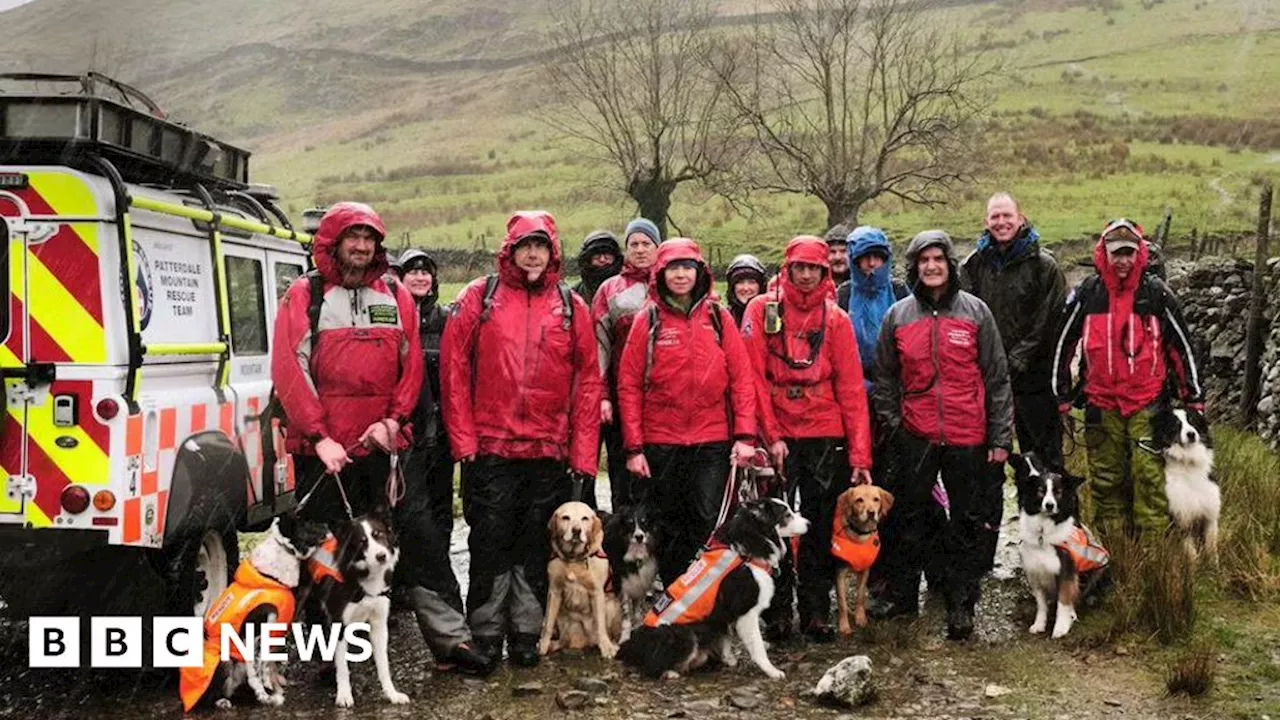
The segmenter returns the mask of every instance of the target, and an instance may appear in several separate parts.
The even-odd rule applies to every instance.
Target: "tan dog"
[[[848,489],[838,498],[833,528],[832,552],[841,562],[836,581],[838,608],[838,631],[845,636],[853,634],[849,619],[848,582],[852,574],[858,579],[855,602],[854,622],[859,628],[867,625],[866,606],[866,592],[869,572],[878,557],[880,546],[878,530],[879,523],[892,507],[894,500],[892,494],[882,488],[871,485],[860,485]]]
[[[616,596],[605,592],[609,576],[609,563],[602,551],[603,523],[590,507],[580,502],[569,502],[558,507],[547,525],[553,557],[548,564],[549,594],[539,649],[541,655],[565,648],[577,650],[598,646],[604,658],[613,658],[617,651],[616,643],[621,633],[621,608]]]

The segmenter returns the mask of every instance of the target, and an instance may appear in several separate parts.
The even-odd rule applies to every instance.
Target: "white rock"
[[[872,667],[870,659],[865,654],[845,658],[828,670],[818,682],[814,689],[815,696],[820,700],[829,701],[848,707],[857,707],[871,702],[876,694],[872,678]]]

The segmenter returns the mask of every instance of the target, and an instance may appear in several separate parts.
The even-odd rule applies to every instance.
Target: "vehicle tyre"
[[[202,616],[229,584],[239,563],[239,551],[238,538],[234,528],[226,529],[211,527],[186,537],[168,552],[166,579],[167,589],[167,610],[173,614]]]

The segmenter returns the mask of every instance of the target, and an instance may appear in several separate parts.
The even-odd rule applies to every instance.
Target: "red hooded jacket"
[[[652,360],[650,364],[650,313],[647,307],[636,315],[619,365],[618,388],[624,446],[631,453],[651,444],[688,446],[739,439],[750,442],[756,436],[756,415],[754,382],[745,349],[730,312],[716,303],[713,310],[720,314],[721,339],[718,343],[711,315],[713,309],[712,276],[694,240],[673,237],[660,245],[649,285],[649,301],[657,310],[659,328],[652,346]],[[701,266],[693,294],[694,301],[687,315],[667,302],[665,286],[660,288],[663,270],[677,260],[694,260]]]
[[[499,282],[486,320],[482,320],[486,278],[476,279],[465,288],[453,305],[453,316],[446,326],[441,345],[442,409],[453,455],[459,459],[483,453],[509,459],[566,459],[573,471],[594,476],[597,466],[600,405],[602,386],[589,308],[579,296],[569,293],[573,304],[571,327],[565,329],[563,300],[559,288],[562,257],[553,216],[541,211],[518,212],[509,219],[504,243],[497,260]],[[544,235],[551,247],[550,262],[536,284],[530,284],[513,259],[516,243],[532,235]]]
[[[415,302],[404,285],[389,286],[383,276],[390,270],[381,238],[385,237],[384,225],[373,209],[363,203],[345,202],[336,204],[325,214],[313,239],[312,259],[325,284],[317,342],[313,353],[308,307],[310,303],[310,281],[305,275],[295,280],[282,300],[275,323],[271,371],[274,388],[288,418],[287,450],[292,453],[314,454],[314,444],[327,436],[349,449],[370,425],[385,418],[395,418],[403,427],[398,447],[405,450],[409,442],[408,419],[418,400],[424,372]],[[372,227],[379,235],[372,261],[357,287],[345,288],[336,257],[338,238],[349,228],[360,225]],[[369,452],[362,447],[349,451],[352,456],[363,456]]]
[[[1083,391],[1090,404],[1103,410],[1117,410],[1126,418],[1151,405],[1164,391],[1170,368],[1174,371],[1181,400],[1191,404],[1203,403],[1204,395],[1197,359],[1189,340],[1189,332],[1176,297],[1164,282],[1146,270],[1150,253],[1146,241],[1140,242],[1132,271],[1123,281],[1117,276],[1108,259],[1101,237],[1094,249],[1094,264],[1099,276],[1085,280],[1071,295],[1066,308],[1066,320],[1054,346],[1055,373],[1052,386],[1061,404],[1071,403],[1071,362],[1078,344],[1083,344]]]
[[[609,387],[616,390],[618,364],[621,358],[636,313],[648,303],[649,268],[638,268],[627,263],[620,274],[604,281],[597,290],[593,300],[592,310],[599,355],[600,368]]]
[[[776,289],[752,299],[747,308],[741,331],[755,372],[765,440],[770,444],[784,438],[845,438],[851,467],[870,469],[872,460],[868,402],[856,340],[847,314],[834,303],[826,243],[820,238],[801,235],[788,244]],[[789,279],[789,264],[802,263],[820,266],[828,270],[818,287],[806,293],[799,290]],[[766,304],[779,302],[782,333],[765,334]]]

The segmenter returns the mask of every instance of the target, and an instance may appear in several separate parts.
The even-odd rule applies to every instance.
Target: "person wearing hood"
[[[831,271],[832,289],[837,288],[851,278],[851,269],[847,255],[847,239],[853,228],[844,223],[838,223],[827,230],[824,239],[828,249],[828,260]]]
[[[412,418],[413,443],[402,462],[406,487],[403,501],[394,508],[393,521],[401,542],[402,556],[396,570],[396,586],[403,589],[429,649],[438,662],[437,669],[454,669],[467,674],[488,675],[496,666],[492,659],[474,648],[458,583],[451,565],[449,551],[453,521],[453,461],[440,417],[439,346],[449,309],[438,304],[437,266],[429,254],[416,248],[405,251],[401,257],[402,282],[416,301],[419,335],[424,357],[425,377]]]
[[[619,274],[622,268],[623,258],[617,239],[610,231],[598,230],[588,235],[584,240],[577,259],[580,281],[572,288],[591,307],[595,293],[604,281]]]
[[[764,291],[767,281],[766,267],[754,256],[749,254],[740,254],[733,258],[726,272],[727,290],[730,311],[736,324],[741,327],[746,308],[750,300]]]
[[[572,498],[575,483],[590,487],[597,468],[602,385],[589,311],[584,301],[560,282],[562,259],[554,218],[544,211],[517,212],[508,220],[506,236],[497,259],[497,274],[471,282],[456,300],[441,342],[443,417],[453,456],[462,462],[471,563],[467,610],[475,644],[493,658],[501,658],[504,634],[511,659],[519,665],[536,666],[547,586],[546,567],[550,555],[545,528],[556,507]]]
[[[846,314],[834,303],[828,249],[822,238],[802,236],[792,239],[786,248],[777,289],[753,299],[748,306],[742,330],[756,380],[764,438],[775,466],[797,488],[805,515],[813,524],[799,544],[797,596],[801,630],[809,639],[825,643],[835,638],[830,619],[830,598],[838,562],[829,552],[837,498],[852,484],[871,483],[872,456],[867,395],[853,328]],[[784,640],[791,635],[789,578],[784,575],[766,620],[771,638]]]
[[[931,550],[933,492],[939,472],[947,491],[950,512],[941,537],[945,564],[943,583],[948,638],[961,641],[972,634],[981,576],[986,572],[985,548],[996,539],[1001,519],[1003,474],[1000,470],[1012,445],[1013,406],[1006,357],[996,321],[984,302],[961,289],[952,239],[940,229],[918,233],[906,251],[907,280],[913,294],[894,304],[882,323],[876,347],[874,400],[879,422],[895,443],[899,467],[888,485],[895,498],[896,531],[882,536],[889,616],[918,614],[920,576]]]
[[[298,516],[327,523],[347,520],[340,483],[355,515],[391,504],[385,490],[390,472],[390,453],[405,451],[411,442],[410,419],[423,384],[423,364],[413,298],[400,283],[388,282],[389,268],[384,241],[387,232],[377,213],[368,204],[340,201],[322,216],[310,249],[316,274],[308,273],[293,281],[279,308],[274,327],[271,377],[275,392],[287,420],[286,450],[294,456],[297,498],[313,493]],[[312,279],[322,283],[316,326],[311,325]],[[336,479],[316,487],[330,473]]]
[[[996,320],[1005,346],[1014,397],[1016,435],[1021,452],[1033,451],[1053,467],[1063,463],[1061,424],[1055,413],[1056,404],[1052,389],[1052,347],[1058,322],[1066,302],[1065,278],[1052,253],[1040,246],[1038,232],[1021,213],[1015,200],[1008,193],[997,193],[988,200],[985,232],[979,237],[977,247],[962,263],[962,286],[987,304]]]
[[[649,285],[649,306],[635,317],[618,369],[618,401],[628,468],[646,487],[642,494],[661,543],[658,550],[659,573],[666,586],[680,578],[714,530],[732,460],[744,466],[752,461],[756,434],[756,393],[747,354],[732,316],[714,300],[712,275],[694,240],[676,237],[660,245]]]
[[[624,233],[624,264],[620,274],[604,281],[597,290],[591,307],[601,373],[605,379],[606,394],[602,402],[601,413],[612,504],[614,510],[635,504],[637,499],[632,491],[632,479],[628,471],[623,445],[621,424],[617,417],[617,370],[635,315],[648,301],[649,276],[662,239],[657,225],[646,219],[637,217],[628,224]]]
[[[846,311],[854,328],[867,391],[872,392],[875,360],[875,348],[882,320],[894,303],[910,294],[906,284],[892,277],[892,248],[883,230],[869,226],[859,226],[848,234],[846,246],[847,261],[850,268],[850,279],[838,285],[836,300],[838,306]]]
[[[1154,407],[1173,400],[1172,384],[1185,406],[1203,412],[1204,395],[1199,360],[1189,340],[1190,334],[1177,297],[1157,275],[1147,271],[1150,249],[1140,225],[1122,218],[1107,224],[1095,246],[1093,258],[1097,274],[1084,280],[1072,293],[1066,308],[1066,319],[1053,346],[1053,389],[1061,414],[1069,413],[1075,400],[1071,382],[1071,366],[1078,344],[1083,344],[1081,388],[1085,405],[1086,436],[1096,440],[1086,444],[1096,524],[1106,533],[1117,530],[1156,538],[1168,528],[1168,506],[1161,461],[1138,444],[1150,435]]]

